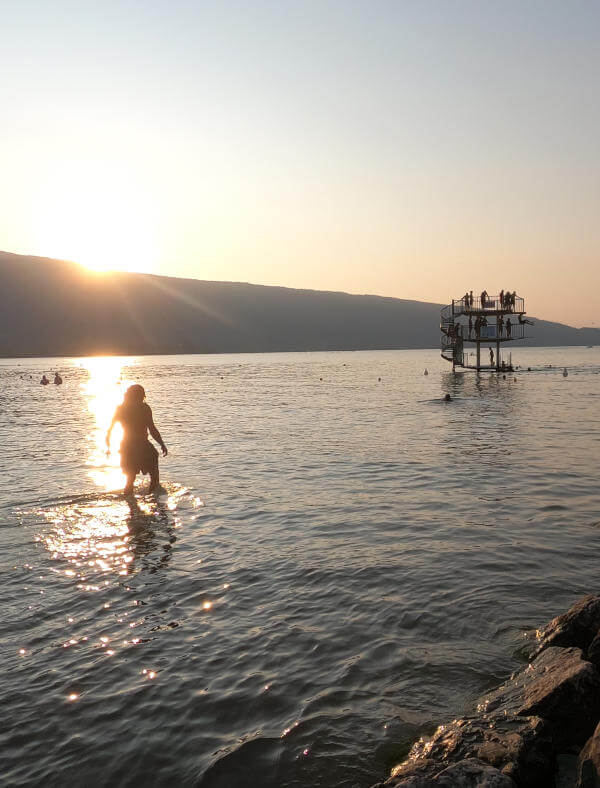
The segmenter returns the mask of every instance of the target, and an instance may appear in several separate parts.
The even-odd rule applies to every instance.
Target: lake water
[[[598,591],[600,556],[599,456],[600,350],[596,348],[516,349],[516,375],[451,374],[437,351],[409,351],[0,361],[0,523],[3,613],[0,625],[1,781],[9,785],[182,786],[237,788],[365,787],[385,777],[419,735],[471,708],[474,698],[514,670],[533,630],[588,591]],[[118,434],[110,458],[103,451],[104,433],[127,382],[142,382],[170,454],[161,464],[162,496],[147,496],[140,480],[135,503],[119,495]],[[38,385],[42,373],[62,372],[63,387]]]

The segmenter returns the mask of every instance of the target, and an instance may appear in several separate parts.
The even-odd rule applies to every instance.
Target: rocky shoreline
[[[539,640],[527,666],[515,672],[506,682],[480,698],[476,714],[439,726],[431,738],[416,741],[405,760],[393,769],[391,777],[372,788],[462,788],[479,786],[489,788],[600,788],[600,596],[587,595],[537,633]]]

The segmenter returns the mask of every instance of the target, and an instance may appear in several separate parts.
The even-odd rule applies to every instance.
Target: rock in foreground
[[[585,596],[571,607],[568,611],[552,620],[548,625],[538,632],[539,646],[536,653],[540,653],[544,649],[551,646],[576,647],[586,651],[600,629],[600,596],[590,594]]]
[[[393,778],[382,785],[400,788],[472,788],[476,786],[483,788],[515,788],[516,784],[509,776],[483,762],[473,759],[466,759],[442,769],[430,777],[420,774],[416,774],[406,777]]]
[[[578,788],[600,788],[600,724],[599,724],[581,752],[579,759],[579,778],[577,784]]]
[[[507,712],[524,716],[536,715],[552,723],[554,744],[559,748],[583,744],[591,734],[600,716],[600,676],[592,664],[582,659],[581,649],[575,648],[550,647],[545,650],[526,668],[516,673],[496,690],[486,696],[480,706],[484,712]]]
[[[441,775],[450,765],[471,760],[486,764],[512,780],[511,784],[526,785],[536,788],[545,788],[551,780],[554,771],[553,744],[549,729],[546,723],[538,717],[521,717],[510,714],[491,715],[483,714],[477,717],[456,720],[448,725],[440,726],[430,741],[421,740],[414,745],[406,761],[395,769],[385,786],[412,785],[403,781],[419,778],[421,782],[413,785],[426,785],[428,781]],[[471,783],[478,786],[484,783]]]
[[[421,740],[414,745],[405,761],[396,767],[387,781],[373,788],[435,788],[439,786],[471,786],[541,788],[554,785],[557,755],[572,759],[588,738],[579,760],[579,788],[600,788],[600,674],[596,668],[600,661],[600,596],[588,595],[580,600],[566,613],[556,618],[539,633],[540,645],[532,662],[511,676],[509,680],[481,699],[477,708],[478,714],[439,727],[430,740]],[[594,664],[586,659],[588,652]]]

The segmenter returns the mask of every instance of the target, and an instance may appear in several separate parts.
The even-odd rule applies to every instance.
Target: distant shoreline
[[[383,350],[423,350],[440,346],[440,310],[444,305],[398,298],[247,284],[183,279],[154,275],[114,273],[94,278],[75,263],[0,253],[0,289],[3,294],[3,308],[0,314],[0,356],[6,358],[101,355],[166,355]],[[533,336],[517,346],[579,346],[600,345],[600,329],[574,327],[533,317]]]
[[[359,348],[351,349],[345,348],[321,349],[286,350],[263,350],[215,351],[184,351],[162,352],[99,352],[84,354],[63,353],[6,355],[0,356],[0,361],[20,359],[44,359],[65,358],[69,359],[115,357],[113,358],[132,357],[187,356],[203,355],[207,356],[230,355],[271,355],[296,353],[300,354],[311,353],[350,353],[398,351],[439,351],[439,347],[397,347],[391,348],[379,347],[377,348]],[[571,348],[594,349],[600,346],[596,345],[591,346],[582,344],[574,345],[522,345],[516,348],[515,351],[526,349],[548,349]]]

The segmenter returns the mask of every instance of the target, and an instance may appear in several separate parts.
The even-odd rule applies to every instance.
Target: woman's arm
[[[118,415],[118,407],[114,414],[110,425],[106,435],[106,442],[107,450],[110,450],[110,441],[112,430],[116,422],[119,420]]]
[[[167,456],[168,452],[167,448],[159,432],[154,423],[151,410],[148,405],[148,428],[151,435],[154,439],[160,446],[162,451],[162,456]]]

